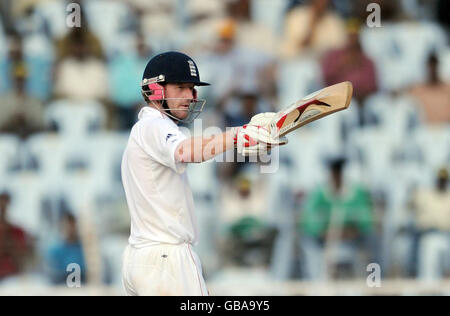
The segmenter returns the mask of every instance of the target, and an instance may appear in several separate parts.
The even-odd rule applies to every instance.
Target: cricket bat
[[[277,113],[270,123],[269,125],[271,130],[276,129],[279,137],[283,136],[311,122],[331,114],[348,108],[352,97],[353,89],[352,83],[348,81],[330,86],[309,95],[283,110]]]

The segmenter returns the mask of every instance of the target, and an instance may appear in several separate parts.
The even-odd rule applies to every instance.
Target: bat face
[[[277,129],[279,136],[283,136],[292,131],[311,122],[333,113],[346,109],[349,105],[352,97],[353,88],[351,82],[346,81],[342,83],[327,87],[321,90],[311,94],[282,111],[278,112],[270,124],[271,129]]]

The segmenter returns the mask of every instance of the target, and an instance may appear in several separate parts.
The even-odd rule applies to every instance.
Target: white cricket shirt
[[[126,149],[123,155],[121,167],[121,175],[131,219],[131,234],[128,243],[137,248],[163,243],[175,244],[186,243],[195,244],[197,237],[197,230],[193,199],[185,171],[186,164],[175,162],[175,151],[177,147],[186,137],[175,123],[156,109],[146,106],[139,112],[138,121],[132,128]]]

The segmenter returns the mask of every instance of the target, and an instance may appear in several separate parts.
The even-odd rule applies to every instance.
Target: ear
[[[194,87],[193,92],[193,97],[194,101],[198,101],[198,93],[196,89]]]

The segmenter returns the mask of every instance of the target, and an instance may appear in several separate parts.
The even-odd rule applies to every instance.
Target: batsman
[[[209,294],[203,277],[200,259],[191,247],[196,244],[198,235],[193,198],[185,171],[187,164],[204,162],[228,150],[235,149],[244,156],[252,156],[267,152],[271,147],[287,144],[287,138],[278,136],[277,131],[269,128],[272,119],[276,113],[263,113],[255,116],[247,125],[234,127],[221,134],[208,137],[187,138],[179,129],[178,124],[192,122],[202,111],[206,101],[198,99],[196,87],[210,85],[201,81],[196,63],[188,56],[179,52],[166,52],[153,57],[146,66],[141,83],[142,94],[146,103],[138,115],[138,120],[132,128],[126,148],[123,154],[121,166],[121,176],[131,220],[129,243],[124,251],[122,277],[124,289],[127,295],[156,295],[205,296]]]

